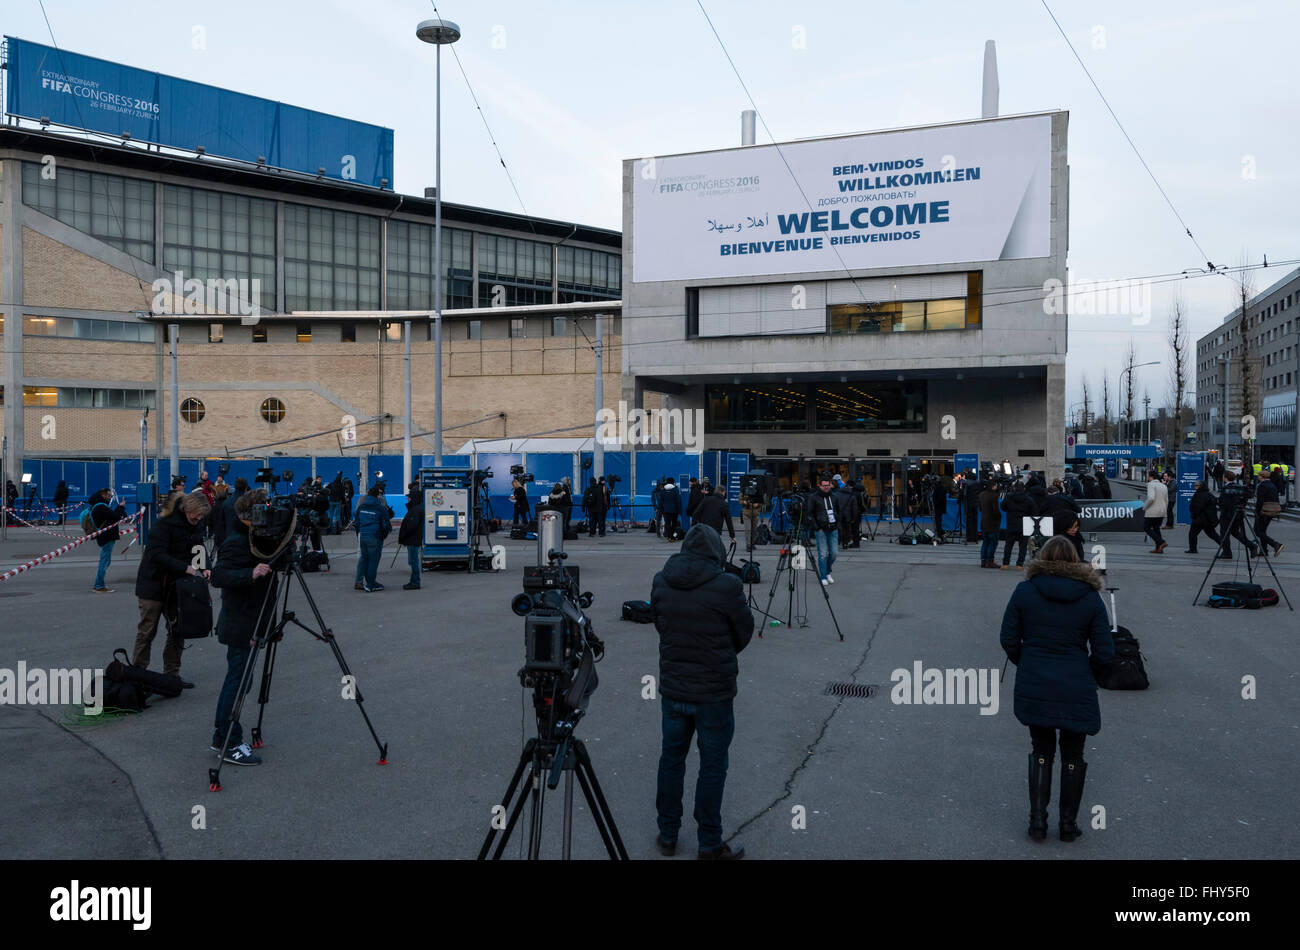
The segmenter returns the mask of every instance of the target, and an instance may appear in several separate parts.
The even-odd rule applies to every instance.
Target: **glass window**
[[[925,326],[926,330],[939,330],[962,329],[966,326],[966,300],[956,299],[927,301],[925,306],[926,312]]]
[[[806,414],[807,396],[801,386],[754,384],[734,386],[708,386],[706,395],[707,407],[707,430],[715,432],[746,430],[787,431],[802,431],[807,429]]]
[[[347,342],[351,343],[356,341],[356,323],[343,323],[341,326],[341,342]]]
[[[149,263],[154,263],[154,215],[155,189],[153,183],[60,166],[54,179],[42,177],[43,164],[24,162],[22,169],[23,202],[39,211]]]
[[[551,323],[551,330],[552,336],[562,337],[567,335],[567,316],[559,315],[553,317]]]
[[[479,252],[479,306],[486,307],[503,305],[508,306],[552,303],[551,244],[487,234],[477,234]]]
[[[245,196],[168,185],[164,187],[163,264],[166,272],[182,271],[186,278],[221,282],[221,300],[214,301],[223,311],[235,313],[252,312],[252,308],[271,311],[276,308],[275,205],[273,201]]]
[[[265,324],[260,324],[253,326],[252,335],[252,341],[256,343],[263,343],[267,342],[267,332]]]
[[[403,322],[392,321],[382,325],[383,329],[381,331],[383,338],[391,342],[402,342]]]
[[[54,407],[58,406],[58,389],[46,387],[23,386],[24,406]]]
[[[191,397],[183,400],[180,406],[179,411],[182,418],[188,423],[196,423],[202,420],[206,411],[204,404],[196,398]]]
[[[621,255],[564,245],[556,247],[558,303],[608,299],[617,299],[620,295],[621,271]]]
[[[510,321],[510,338],[523,338],[526,336],[525,329],[525,320],[522,318],[512,318]]]
[[[222,324],[218,323],[209,324],[209,343],[219,343],[223,341],[224,335],[224,328]]]
[[[474,340],[481,339],[481,320],[469,320],[466,325],[467,327],[467,339]]]
[[[286,411],[284,403],[277,398],[272,397],[264,400],[261,405],[260,412],[263,419],[269,423],[273,424],[282,421],[285,415]]]
[[[311,323],[298,323],[296,331],[296,340],[300,343],[310,343],[312,338]]]
[[[380,221],[371,216],[287,203],[284,207],[285,235],[286,302],[287,310],[310,310],[379,309],[378,253]]]
[[[819,384],[814,387],[816,429],[821,430],[877,431],[881,430],[925,431],[925,384],[921,382],[861,382],[840,384]]]

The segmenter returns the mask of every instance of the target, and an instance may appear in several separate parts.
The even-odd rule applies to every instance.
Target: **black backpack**
[[[147,698],[154,694],[170,698],[180,696],[182,689],[180,677],[151,671],[133,665],[126,651],[120,648],[114,651],[114,660],[104,669],[104,707],[137,711],[148,708]]]
[[[773,539],[773,534],[769,525],[763,523],[758,525],[755,531],[754,545],[764,545],[772,543]]]
[[[300,568],[303,573],[326,572],[330,570],[328,555],[322,551],[305,551],[301,557],[300,562]]]
[[[197,639],[209,636],[213,627],[213,609],[210,591],[206,580],[200,575],[187,575],[172,583],[172,594],[168,607],[166,619],[169,635],[179,635],[184,639]]]
[[[632,600],[622,603],[622,619],[638,623],[653,623],[653,617],[650,602],[642,600]]]
[[[1094,655],[1089,657],[1090,666],[1097,683],[1101,688],[1115,690],[1143,690],[1149,688],[1149,679],[1145,669],[1139,643],[1129,629],[1113,623],[1112,630],[1115,657],[1110,664],[1103,663]],[[1115,589],[1111,589],[1112,616],[1115,616],[1114,595]]]

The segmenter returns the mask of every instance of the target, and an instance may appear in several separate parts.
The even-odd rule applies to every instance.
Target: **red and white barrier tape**
[[[136,531],[135,521],[140,517],[138,512],[118,522],[108,525],[93,533],[84,536],[55,550],[27,562],[0,575],[0,582],[6,581],[11,578],[58,557],[82,544],[115,527],[125,534],[130,534]]]
[[[78,535],[51,531],[39,525],[27,521],[15,513],[10,513],[9,517],[14,521],[24,526],[29,527],[51,536],[65,539],[76,538]]]
[[[44,511],[54,513],[69,513],[77,509],[85,506],[87,502],[80,502],[59,507],[54,507],[41,502],[37,506]],[[12,508],[6,507],[3,509],[10,514],[16,516],[17,506]]]

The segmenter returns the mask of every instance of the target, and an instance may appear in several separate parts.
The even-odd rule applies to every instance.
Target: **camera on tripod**
[[[530,483],[535,480],[535,476],[531,473],[527,473],[522,464],[513,464],[510,468],[510,474],[522,483]],[[491,477],[491,473],[488,469],[488,477]]]
[[[516,614],[525,618],[525,662],[519,673],[521,684],[526,688],[536,688],[547,696],[554,695],[557,687],[565,692],[568,709],[561,712],[585,711],[586,701],[596,687],[596,675],[590,665],[603,656],[604,644],[594,635],[589,618],[583,612],[595,599],[590,592],[579,592],[578,567],[566,568],[562,562],[568,555],[552,551],[547,565],[528,566],[524,568],[523,592],[513,599],[511,607]],[[568,694],[575,692],[572,703],[568,702]]]
[[[484,469],[475,469],[472,473],[472,478],[475,488],[481,485],[482,483],[495,477],[491,467]]]
[[[277,495],[260,504],[254,504],[249,511],[250,532],[255,538],[279,541],[292,531],[305,531],[312,527],[322,527],[326,524],[329,501],[327,493],[304,489],[293,495]],[[298,516],[295,522],[295,511]]]

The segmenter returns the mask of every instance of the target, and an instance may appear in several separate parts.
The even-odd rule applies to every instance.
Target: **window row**
[[[54,387],[24,386],[24,405],[35,407],[74,408],[156,409],[156,393],[152,390],[69,387]]]
[[[58,317],[24,316],[23,330],[24,336],[45,336],[146,343],[152,343],[155,339],[155,330],[151,324],[93,319]]]
[[[581,300],[618,298],[621,294],[621,255],[561,245],[557,249],[557,286],[559,293],[558,303],[575,302]]]
[[[61,167],[51,160],[50,164],[23,163],[23,202],[41,212],[142,260],[153,263],[155,258],[155,190],[152,182]]]
[[[767,384],[713,385],[706,387],[706,432],[750,431],[926,431],[926,389],[924,381],[911,382],[865,382],[838,384]]]
[[[192,425],[202,421],[206,414],[206,407],[202,401],[194,397],[187,397],[180,402],[179,413],[182,420]],[[261,401],[259,408],[259,414],[264,421],[273,424],[283,421],[286,414],[286,407],[283,401],[275,397],[269,397]]]

